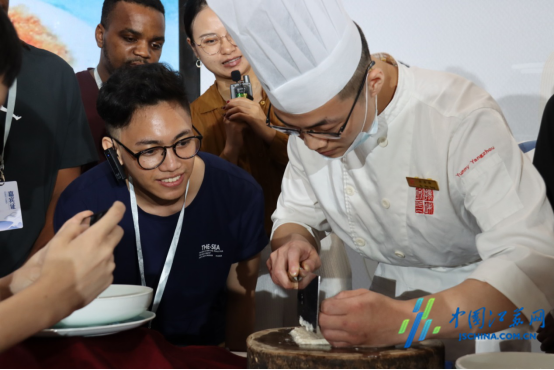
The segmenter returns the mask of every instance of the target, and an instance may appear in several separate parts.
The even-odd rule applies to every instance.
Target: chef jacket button
[[[387,137],[382,137],[378,139],[378,144],[382,147],[384,147],[388,146],[388,141]]]
[[[389,209],[390,207],[390,203],[387,199],[383,199],[381,203],[382,205],[385,209]]]
[[[356,238],[354,241],[357,246],[365,246],[366,243],[364,239],[360,238]]]
[[[399,251],[395,251],[394,253],[396,257],[401,258],[405,258],[405,257],[404,253],[403,253]]]
[[[345,191],[348,196],[353,196],[355,193],[355,189],[351,186],[346,186]]]

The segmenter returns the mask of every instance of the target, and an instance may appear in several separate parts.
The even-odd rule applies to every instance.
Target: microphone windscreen
[[[241,80],[241,75],[240,71],[236,70],[231,72],[231,77],[233,81],[237,82]]]

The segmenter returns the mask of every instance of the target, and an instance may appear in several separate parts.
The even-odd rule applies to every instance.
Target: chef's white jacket
[[[489,94],[466,79],[451,74],[400,65],[398,85],[393,100],[378,117],[379,131],[341,160],[329,160],[307,147],[300,138],[290,137],[288,147],[289,162],[284,176],[281,193],[273,219],[273,230],[286,223],[301,224],[309,230],[332,231],[362,256],[380,262],[376,275],[396,281],[396,296],[408,291],[419,290],[435,293],[457,285],[467,278],[477,279],[490,284],[523,310],[528,319],[533,311],[554,308],[554,215],[550,204],[546,199],[544,182],[527,157],[521,152],[510,131],[498,105]],[[408,185],[407,177],[436,180],[440,191],[419,190]]]

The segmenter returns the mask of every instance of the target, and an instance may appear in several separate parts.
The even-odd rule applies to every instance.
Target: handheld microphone
[[[236,70],[231,72],[231,79],[237,83],[232,84],[230,88],[231,92],[231,97],[232,99],[240,97],[249,98],[247,99],[253,100],[253,92],[249,77],[249,76],[245,74],[243,82],[241,79],[241,75],[240,71]]]

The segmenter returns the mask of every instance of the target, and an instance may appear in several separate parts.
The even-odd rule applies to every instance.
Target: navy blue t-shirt
[[[259,253],[269,243],[264,228],[264,199],[262,189],[248,173],[220,158],[206,153],[198,153],[205,163],[205,173],[203,182],[194,200],[186,209],[180,238],[171,272],[152,327],[160,331],[172,343],[180,345],[217,345],[225,341],[226,291],[226,281],[232,264],[249,259]],[[125,183],[117,182],[106,161],[81,176],[68,186],[59,199],[55,214],[54,225],[56,231],[71,217],[84,210],[90,210],[96,213],[106,210],[117,200],[122,201],[127,208],[120,225],[124,230],[124,237],[114,251],[116,267],[114,273],[114,284],[141,284],[132,216],[129,191]],[[144,259],[146,284],[155,290],[157,286],[179,217],[179,212],[166,218],[146,213],[139,208],[139,227]]]

